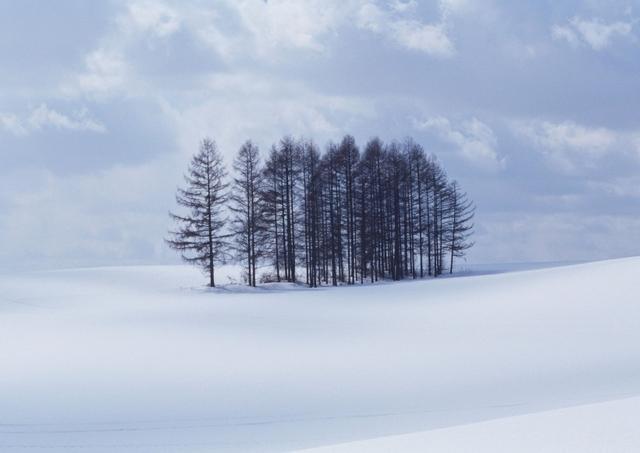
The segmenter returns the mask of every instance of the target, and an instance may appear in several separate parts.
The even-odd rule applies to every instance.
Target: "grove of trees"
[[[220,155],[212,139],[204,139],[185,176],[186,188],[177,190],[177,202],[187,210],[185,215],[170,214],[177,224],[167,240],[169,246],[179,251],[185,260],[201,266],[209,276],[209,285],[215,286],[214,274],[215,264],[231,257],[244,264],[247,285],[256,286],[258,266],[272,266],[272,272],[263,273],[263,281],[303,282],[311,287],[372,282],[384,279],[398,280],[453,273],[454,259],[463,257],[472,244],[474,205],[455,181],[449,181],[441,165],[412,139],[386,144],[377,138],[370,139],[361,151],[352,136],[347,135],[338,143],[329,143],[323,153],[313,141],[286,136],[274,145],[263,163],[257,146],[250,141],[242,145],[233,162],[233,177],[230,188]]]

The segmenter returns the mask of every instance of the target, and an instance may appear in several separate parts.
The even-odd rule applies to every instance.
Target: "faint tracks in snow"
[[[26,302],[30,299],[23,298],[19,299],[8,298],[5,296],[0,296],[0,301],[5,302],[16,305],[26,306],[31,307],[43,309],[51,309],[51,307],[36,304],[32,302]]]

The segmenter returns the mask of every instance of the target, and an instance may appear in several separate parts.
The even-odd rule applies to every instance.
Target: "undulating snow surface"
[[[502,453],[567,452],[637,452],[640,445],[640,431],[638,427],[638,416],[640,412],[640,397],[598,403],[512,417],[503,418],[471,424],[361,441],[304,450],[309,453],[319,453],[364,452],[368,453],[413,451],[457,453],[482,452]]]
[[[610,451],[640,450],[639,438],[623,420],[640,419],[640,353],[640,259],[634,258],[548,269],[482,275],[380,285],[309,290],[285,284],[247,291],[234,284],[211,292],[201,287],[203,279],[197,270],[183,266],[123,267],[0,275],[0,451],[207,451],[278,451],[340,444],[335,449],[419,450],[428,445],[438,451],[464,451],[465,445],[474,445],[473,451],[493,451],[542,439],[560,451],[580,451],[610,437]],[[574,443],[561,426],[583,437],[584,442]],[[384,439],[375,438],[412,432],[420,433]],[[342,444],[369,439],[369,444]]]

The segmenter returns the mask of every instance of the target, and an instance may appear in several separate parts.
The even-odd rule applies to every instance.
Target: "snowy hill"
[[[578,406],[536,413],[497,419],[465,425],[335,445],[304,450],[309,453],[344,452],[362,452],[371,453],[408,451],[462,453],[483,451],[496,453],[531,452],[636,452],[640,443],[640,432],[637,428],[637,422],[640,411],[640,397]]]
[[[370,286],[304,290],[289,284],[249,291],[233,285],[214,291],[202,290],[199,271],[181,265],[91,269],[0,275],[0,451],[61,450],[102,451],[276,451],[327,446],[338,451],[401,450],[465,451],[465,445],[474,445],[474,451],[495,451],[521,441],[535,449],[532,436],[561,451],[588,451],[606,445],[617,452],[640,448],[640,440],[625,423],[615,423],[614,414],[637,420],[640,412],[640,350],[640,258],[633,258],[556,268]],[[600,426],[592,443],[571,443],[569,435],[558,435],[559,427],[580,432],[593,424]]]

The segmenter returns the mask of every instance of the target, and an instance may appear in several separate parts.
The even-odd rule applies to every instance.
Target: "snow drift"
[[[76,270],[0,275],[0,451],[83,449],[89,451],[253,451],[277,451],[315,447],[419,431],[415,447],[420,450],[420,440],[439,432],[438,447],[447,446],[446,431],[455,433],[461,425],[640,395],[640,258],[633,258],[549,269],[358,287],[307,289],[284,285],[248,291],[233,285],[213,291],[202,289],[199,271],[182,266],[157,266]],[[639,404],[626,404],[625,415],[639,417]],[[500,443],[500,437],[477,447],[491,449]]]

